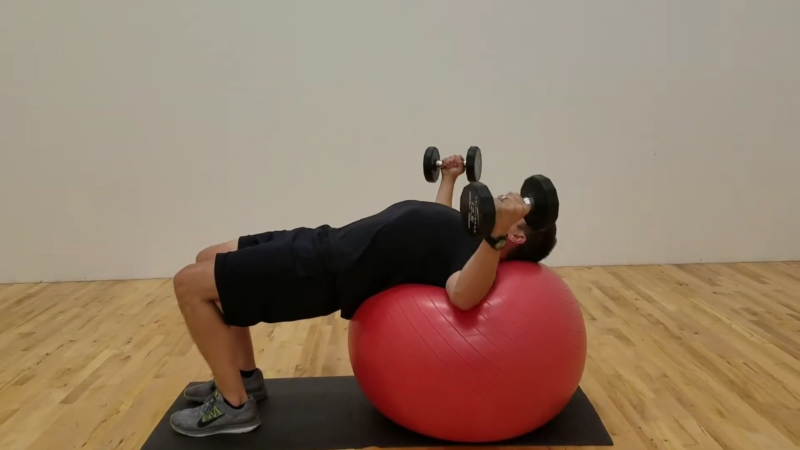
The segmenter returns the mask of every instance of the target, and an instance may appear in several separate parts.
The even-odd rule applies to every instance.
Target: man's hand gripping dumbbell
[[[558,217],[559,203],[557,192],[552,182],[544,175],[535,175],[525,180],[519,194],[511,192],[495,198],[487,186],[479,182],[473,182],[466,186],[461,195],[460,208],[463,222],[471,234],[483,237],[493,248],[500,250],[506,246],[509,231],[524,218],[524,223],[534,231],[544,230],[554,225]]]

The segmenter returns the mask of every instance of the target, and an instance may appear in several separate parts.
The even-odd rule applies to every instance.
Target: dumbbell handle
[[[527,197],[523,197],[522,199],[524,202],[526,204],[532,207],[533,209],[534,204],[534,200],[531,198]],[[505,196],[500,196],[500,197],[501,202],[504,198],[508,198]]]
[[[443,164],[443,160],[437,160],[435,164],[437,168],[441,168],[441,167]]]

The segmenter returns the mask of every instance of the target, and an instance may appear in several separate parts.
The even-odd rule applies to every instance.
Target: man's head
[[[543,230],[532,230],[523,219],[513,226],[509,232],[507,240],[507,244],[501,255],[501,259],[505,261],[517,260],[538,263],[547,257],[553,250],[557,242],[556,233],[557,229],[555,223]]]

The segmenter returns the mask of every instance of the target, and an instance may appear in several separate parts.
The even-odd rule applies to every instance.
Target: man
[[[267,397],[263,374],[256,367],[249,327],[261,322],[275,323],[326,316],[340,309],[342,318],[350,319],[363,301],[380,292],[400,284],[411,283],[428,284],[445,288],[450,300],[456,307],[466,310],[478,304],[493,286],[499,261],[513,259],[537,262],[548,256],[556,244],[556,227],[543,231],[532,231],[523,220],[529,209],[518,193],[510,193],[496,198],[497,218],[492,235],[482,240],[469,235],[458,211],[451,207],[456,178],[464,173],[464,160],[458,155],[443,160],[442,179],[435,202],[406,201],[395,204],[381,212],[338,229],[327,226],[263,233],[207,248],[197,256],[196,262],[179,271],[174,278],[175,293],[181,311],[194,342],[211,369],[214,379],[186,390],[185,397],[203,405],[172,414],[171,425],[179,433],[197,437],[223,433],[246,433],[261,425],[256,402]]]

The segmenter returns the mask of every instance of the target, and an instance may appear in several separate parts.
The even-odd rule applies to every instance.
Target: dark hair
[[[554,224],[542,230],[535,230],[525,225],[523,226],[526,237],[526,241],[521,245],[510,250],[506,256],[507,261],[516,260],[537,263],[548,257],[556,245],[557,241],[556,235],[557,231],[556,225]]]

